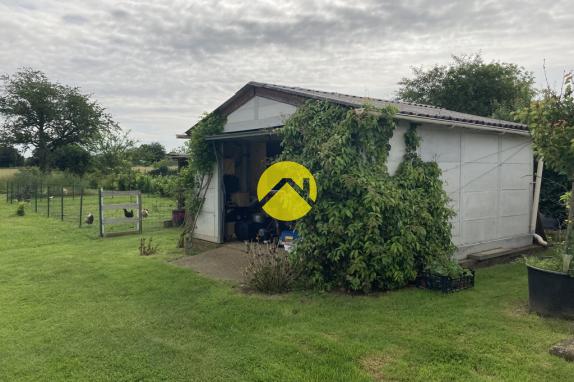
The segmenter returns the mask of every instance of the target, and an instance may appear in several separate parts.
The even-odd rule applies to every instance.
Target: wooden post
[[[35,185],[34,196],[35,211],[37,214],[38,210],[38,188],[37,184]]]
[[[81,229],[82,225],[82,221],[83,205],[83,195],[84,191],[83,186],[80,190],[80,203],[79,220],[79,226]]]
[[[9,182],[6,182],[6,201],[8,204],[9,200]]]
[[[100,237],[104,237],[103,217],[102,198],[103,198],[102,194],[102,190],[100,187],[99,192],[99,213]]]
[[[50,217],[50,187],[51,186],[47,185],[47,190],[46,194],[47,200],[47,216]]]
[[[64,219],[64,188],[62,185],[61,190],[61,221],[65,220]]]
[[[139,234],[142,234],[143,230],[142,224],[143,220],[142,215],[142,194],[140,190],[137,195],[138,207],[138,228]]]

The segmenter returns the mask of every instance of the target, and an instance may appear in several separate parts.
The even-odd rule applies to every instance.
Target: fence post
[[[65,220],[64,219],[64,188],[62,185],[61,190],[61,221]]]
[[[6,201],[8,204],[9,200],[9,182],[6,182]]]
[[[50,187],[51,186],[47,185],[47,190],[46,194],[47,200],[47,216],[50,217]]]
[[[137,197],[138,205],[138,222],[139,234],[142,234],[143,230],[142,221],[143,223],[142,212],[142,195],[141,191],[138,191]]]
[[[102,188],[100,188],[99,191],[99,213],[100,237],[104,237],[103,224],[103,219],[102,196]]]
[[[79,226],[81,229],[82,225],[82,221],[83,203],[83,193],[84,191],[83,186],[80,190],[80,203],[79,220]]]
[[[34,194],[35,206],[35,211],[37,214],[38,210],[38,186],[39,185],[35,184]]]

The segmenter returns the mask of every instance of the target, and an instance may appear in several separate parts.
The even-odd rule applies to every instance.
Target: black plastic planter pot
[[[448,276],[436,275],[429,273],[424,273],[418,277],[415,282],[416,286],[420,288],[434,290],[438,290],[444,293],[449,293],[474,287],[475,277],[475,273],[472,269],[469,274],[462,275],[459,277],[453,278]]]
[[[574,278],[566,274],[562,273],[544,270],[531,266],[527,266],[528,270],[529,300],[529,304],[530,310],[542,315],[547,316],[574,319]]]

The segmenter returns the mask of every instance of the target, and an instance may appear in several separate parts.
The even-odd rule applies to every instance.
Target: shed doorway
[[[281,152],[280,139],[275,135],[260,136],[230,139],[221,141],[221,162],[223,214],[222,218],[223,226],[223,238],[225,242],[238,241],[247,241],[270,242],[277,240],[283,231],[292,229],[291,224],[275,220],[270,217],[262,210],[262,206],[257,197],[257,185],[260,177],[267,167],[275,161]]]

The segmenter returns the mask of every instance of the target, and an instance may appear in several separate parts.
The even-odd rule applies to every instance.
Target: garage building
[[[457,248],[457,257],[461,260],[474,253],[523,247],[532,244],[531,218],[533,179],[533,155],[530,135],[525,125],[450,111],[445,109],[424,105],[375,99],[307,89],[254,82],[250,82],[214,111],[227,117],[223,133],[206,138],[217,148],[218,159],[195,230],[196,238],[218,243],[235,239],[247,232],[236,235],[238,222],[249,218],[247,214],[257,205],[256,186],[260,175],[280,151],[280,142],[275,133],[298,107],[308,100],[325,100],[346,107],[359,108],[368,103],[377,107],[392,105],[398,109],[397,117],[398,125],[390,142],[391,146],[388,167],[391,175],[401,162],[404,154],[404,134],[411,122],[418,124],[417,132],[423,138],[418,151],[423,160],[436,161],[442,170],[444,186],[456,215],[453,221],[452,239]]]

